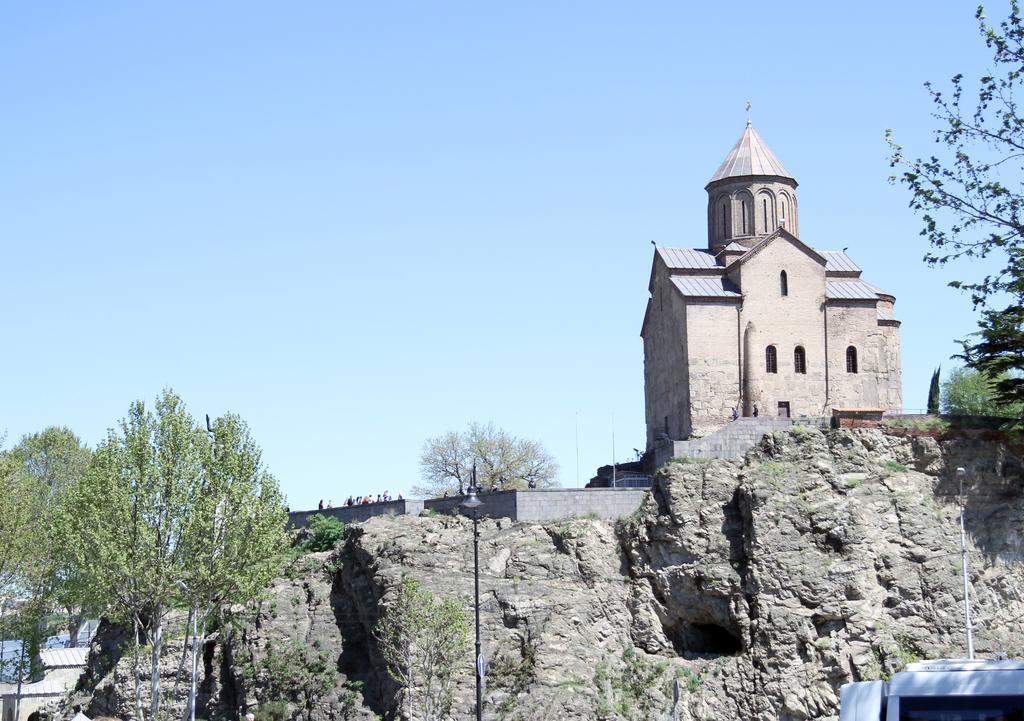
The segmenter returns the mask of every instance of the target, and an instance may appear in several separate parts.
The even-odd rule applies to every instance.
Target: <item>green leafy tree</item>
[[[1010,372],[1024,370],[1024,172],[1024,118],[1018,111],[1016,96],[1024,79],[1024,30],[1018,1],[1012,0],[1008,18],[997,25],[989,24],[980,6],[976,13],[980,33],[993,55],[993,68],[977,80],[976,102],[964,106],[965,94],[971,92],[961,73],[952,78],[948,94],[926,84],[933,100],[934,118],[941,124],[935,135],[940,152],[927,158],[907,159],[890,131],[887,135],[897,173],[894,177],[911,191],[910,207],[923,215],[922,234],[931,244],[924,260],[939,267],[958,259],[988,259],[993,271],[977,279],[952,281],[949,285],[966,290],[982,313],[977,335],[963,342],[962,357],[969,365],[991,377],[999,377],[995,393],[1005,405],[1024,400],[1024,376]]]
[[[52,426],[38,433],[24,436],[21,440],[10,452],[20,462],[24,470],[43,484],[51,498],[57,495],[64,487],[82,478],[88,468],[91,457],[91,451],[69,428]]]
[[[38,480],[24,471],[18,457],[8,452],[0,452],[0,620],[9,608],[27,598],[26,580],[38,560],[40,520],[45,508],[45,493]]]
[[[459,666],[466,663],[470,627],[468,615],[462,605],[451,599],[437,597],[407,576],[401,582],[387,604],[374,632],[380,652],[386,663],[389,674],[402,687],[406,721],[416,718],[425,721],[437,721],[449,716],[453,701],[455,673]]]
[[[525,488],[531,485],[542,488],[556,486],[557,463],[539,442],[516,437],[492,424],[471,423],[465,432],[451,432],[429,439],[424,443],[420,462],[422,485],[413,487],[413,492],[424,497],[441,495],[445,492],[456,493],[465,491],[471,484],[471,469],[476,462],[478,483],[485,488]]]
[[[260,594],[279,569],[282,555],[287,546],[287,514],[277,480],[263,467],[261,449],[253,440],[246,424],[238,415],[228,414],[213,421],[211,443],[202,443],[200,450],[202,473],[199,497],[191,507],[183,538],[186,556],[192,560],[182,570],[182,583],[176,585],[196,617],[195,634],[192,640],[193,670],[197,662],[198,649],[205,643],[210,618],[226,605],[247,603]]]
[[[941,365],[934,370],[930,383],[927,404],[927,413],[934,415],[938,415],[940,408],[940,379]]]
[[[943,413],[951,415],[966,415],[1008,417],[1020,417],[1022,409],[1020,404],[1005,405],[999,400],[996,387],[1001,378],[991,379],[983,373],[970,368],[962,367],[953,370],[942,384],[942,405]]]
[[[92,456],[89,448],[68,428],[54,426],[24,437],[10,452],[26,474],[37,481],[46,503],[39,517],[41,535],[37,539],[40,562],[46,564],[46,569],[40,569],[39,602],[67,614],[70,645],[76,646],[85,610],[79,602],[76,578],[78,569],[68,562],[68,556],[62,551],[63,534],[56,526],[65,516],[58,510],[62,495],[74,484],[80,481],[87,471]]]
[[[40,638],[39,587],[45,576],[46,560],[42,553],[42,529],[39,521],[45,510],[45,491],[38,479],[24,471],[20,458],[9,452],[0,452],[0,642],[9,639],[23,640],[21,653],[1,660],[5,674],[21,683],[32,675],[35,654]]]
[[[277,483],[262,467],[258,450],[241,421],[232,415],[216,421],[212,444],[173,391],[160,394],[151,412],[141,401],[131,405],[128,415],[96,450],[84,479],[70,488],[59,505],[62,517],[55,527],[61,529],[71,564],[81,571],[76,582],[84,604],[105,610],[105,614],[134,628],[135,698],[137,717],[144,720],[139,668],[140,646],[149,643],[152,667],[147,715],[151,721],[159,719],[161,658],[164,621],[171,608],[186,602],[204,616],[220,604],[247,601],[260,590],[278,565],[278,555],[284,547],[285,513]]]
[[[268,642],[265,663],[268,699],[272,703],[285,703],[294,705],[303,710],[305,718],[310,718],[324,696],[337,687],[339,678],[335,661],[326,650],[309,646],[302,642],[294,640]]]

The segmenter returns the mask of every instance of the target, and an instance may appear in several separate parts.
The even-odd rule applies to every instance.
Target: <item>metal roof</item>
[[[858,279],[850,279],[846,280],[826,280],[826,299],[866,299],[875,300],[882,291],[876,287],[865,281]]]
[[[658,247],[657,252],[670,269],[714,269],[719,267],[714,256],[709,251],[698,249],[687,249],[664,247]]]
[[[71,667],[76,667],[85,666],[88,653],[88,647],[76,647],[74,648],[57,648],[40,650],[39,654],[42,665],[46,668]]]
[[[888,309],[881,307],[877,307],[877,319],[881,321],[895,321],[896,319],[893,313]]]
[[[50,696],[61,697],[68,691],[64,684],[53,680],[45,679],[31,683],[23,683],[21,686],[21,697]],[[18,692],[17,684],[4,684],[0,691],[0,696],[16,696]]]
[[[742,297],[737,287],[730,280],[723,278],[674,276],[670,279],[676,287],[686,297],[701,297],[710,298],[717,297],[738,299]]]
[[[747,126],[739,139],[710,180],[709,184],[726,178],[750,176],[776,176],[793,179],[792,175],[788,172],[748,121]]]
[[[741,252],[745,253],[745,252],[750,249],[736,242],[730,242],[723,248],[719,249],[719,252]]]
[[[818,251],[826,260],[826,273],[860,273],[861,269],[844,251]]]

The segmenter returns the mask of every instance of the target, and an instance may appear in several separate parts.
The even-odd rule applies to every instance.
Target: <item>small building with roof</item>
[[[894,297],[861,277],[861,269],[844,250],[817,250],[800,237],[796,182],[749,122],[742,135],[707,184],[707,245],[703,248],[656,247],[649,282],[650,293],[641,330],[644,345],[647,448],[668,441],[702,437],[724,426],[736,416],[829,416],[834,408],[863,407],[897,410],[902,406],[899,325],[893,313]]]
[[[44,674],[41,679],[30,682],[0,684],[0,721],[29,721],[35,713],[60,701],[74,687],[86,667],[89,647],[72,647],[70,648],[51,648],[39,650],[39,661]]]

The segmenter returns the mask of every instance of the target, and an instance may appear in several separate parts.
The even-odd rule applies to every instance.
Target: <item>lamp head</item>
[[[966,470],[962,467],[957,467],[955,471],[957,478],[963,480],[966,475]]]
[[[460,506],[468,510],[474,510],[483,505],[481,500],[477,496],[475,487],[470,487],[468,495],[460,504]]]

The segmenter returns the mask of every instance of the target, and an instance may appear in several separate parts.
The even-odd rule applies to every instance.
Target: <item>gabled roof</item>
[[[826,260],[826,274],[833,275],[859,275],[861,271],[860,267],[843,251],[818,251]]]
[[[676,289],[685,297],[696,298],[727,298],[740,299],[742,295],[737,287],[729,279],[718,277],[699,277],[673,276],[671,280]]]
[[[747,247],[733,241],[723,247],[718,249],[716,256],[728,252],[732,253],[734,252],[745,253],[749,250]]]
[[[746,128],[721,165],[709,181],[708,184],[729,178],[755,176],[771,176],[787,178],[796,181],[775,156],[748,120]]]
[[[718,268],[715,256],[708,251],[700,249],[659,247],[655,250],[670,270],[681,270],[714,269]]]
[[[877,300],[878,296],[887,294],[875,286],[862,279],[826,280],[826,298],[840,300],[857,300],[862,299]]]
[[[801,241],[791,233],[783,228],[779,228],[751,247],[748,253],[738,259],[735,263],[745,264],[765,248],[773,242],[779,239],[784,239],[788,241],[804,252],[822,265],[826,265],[827,261],[824,257],[812,248]]]

